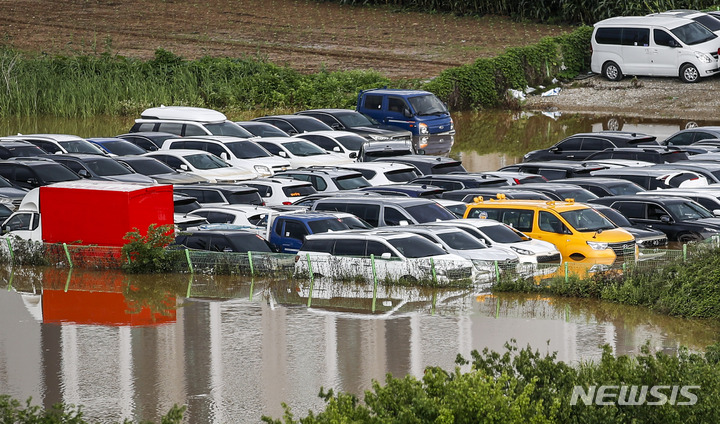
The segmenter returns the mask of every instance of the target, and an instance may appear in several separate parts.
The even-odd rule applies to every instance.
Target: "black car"
[[[351,109],[314,109],[297,112],[298,115],[310,116],[318,119],[336,130],[341,130],[355,133],[369,140],[377,141],[396,140],[400,139],[405,140],[411,140],[413,133],[392,126],[382,125],[361,113]]]
[[[8,159],[12,157],[31,157],[44,155],[48,153],[44,150],[31,143],[24,141],[5,141],[0,138],[0,159]]]
[[[656,148],[646,148],[635,147],[633,148],[611,148],[589,155],[585,160],[590,161],[608,159],[618,159],[649,162],[659,164],[676,162],[689,159],[688,151],[676,149]]]
[[[543,200],[548,201],[553,200],[545,194],[535,191],[516,189],[508,190],[509,186],[505,187],[489,188],[482,188],[455,190],[444,192],[441,197],[445,199],[462,201],[466,203],[472,203],[476,197],[482,197],[485,199],[497,199],[499,194],[507,199],[538,200]]]
[[[590,178],[575,178],[555,180],[550,181],[551,184],[573,184],[581,187],[593,193],[598,197],[635,194],[641,191],[645,191],[644,188],[633,182],[618,178],[588,177]]]
[[[698,203],[685,198],[665,196],[649,197],[651,196],[630,195],[626,196],[611,196],[595,199],[587,202],[612,207],[620,212],[633,224],[640,225],[661,231],[667,235],[669,241],[682,243],[698,241],[720,234],[720,218],[716,217],[709,211]]]
[[[149,152],[159,150],[166,139],[179,137],[176,135],[171,133],[159,132],[136,132],[134,133],[130,133],[118,135],[115,137],[128,141]]]
[[[700,178],[699,174],[694,172],[664,167],[650,166],[652,167],[645,167],[633,168],[629,167],[598,170],[591,173],[592,177],[618,178],[633,182],[637,184],[646,190],[650,190],[679,187],[684,183]]]
[[[384,185],[365,187],[358,190],[361,191],[369,191],[387,195],[395,195],[409,197],[434,198],[439,198],[445,190],[442,188],[436,186],[421,184],[393,184],[391,185]]]
[[[521,163],[507,166],[500,169],[500,171],[515,171],[525,173],[541,175],[548,181],[552,180],[581,177],[589,177],[592,172],[608,169],[602,165],[594,165],[571,161],[553,161],[551,162],[541,162]]]
[[[220,252],[233,252],[237,253],[258,252],[275,252],[276,250],[264,239],[255,233],[238,230],[200,230],[179,234],[175,240],[175,244],[183,246],[192,249]]]
[[[290,135],[276,126],[272,124],[264,122],[254,121],[237,121],[235,123],[244,129],[252,134],[257,137],[289,137]]]
[[[702,140],[711,139],[716,139],[720,138],[720,126],[701,126],[698,127],[681,130],[673,134],[661,142],[662,145],[687,146]]]
[[[633,224],[620,212],[608,206],[596,204],[590,204],[594,209],[599,212],[617,226],[632,234],[635,239],[638,246],[642,248],[659,248],[667,245],[668,239],[664,232],[656,230],[642,224]]]
[[[168,166],[164,163],[151,157],[139,156],[124,156],[115,158],[115,160],[131,169],[135,172],[149,177],[161,184],[190,184],[202,182],[207,182],[207,179],[190,173],[180,172]]]
[[[0,177],[0,197],[4,197],[10,199],[14,208],[17,209],[21,203],[23,199],[27,193],[28,189],[27,188],[23,188],[11,182],[7,179],[1,176]]]
[[[98,155],[86,154],[53,154],[43,156],[47,158],[62,164],[66,166],[83,178],[102,181],[112,181],[136,183],[151,184],[155,183],[152,178],[135,172],[131,169],[121,164],[112,158]]]
[[[460,161],[446,157],[438,156],[414,155],[399,156],[378,158],[377,161],[394,162],[404,163],[415,166],[422,175],[460,173],[468,173]]]
[[[586,159],[590,154],[610,148],[625,147],[631,147],[641,144],[657,144],[656,137],[646,134],[615,131],[603,131],[601,132],[579,133],[566,138],[547,149],[535,150],[524,155],[523,162],[531,162],[557,160],[568,160],[581,161]]]
[[[64,181],[75,181],[82,178],[66,166],[52,160],[38,157],[34,159],[25,158],[20,160],[16,159],[10,160],[0,161],[0,175],[8,180],[14,185],[22,188],[29,189]]]
[[[173,188],[175,192],[196,198],[201,205],[206,205],[215,204],[219,205],[224,204],[237,204],[254,205],[263,206],[264,202],[259,193],[257,188],[244,185],[228,185],[204,183],[189,185],[175,185]]]
[[[273,125],[290,135],[302,134],[303,132],[320,131],[331,131],[334,129],[317,119],[309,116],[293,115],[273,115],[253,119],[253,121],[265,122]]]
[[[577,185],[571,184],[556,184],[540,183],[538,184],[533,183],[529,184],[525,184],[507,187],[509,192],[516,189],[524,191],[530,190],[539,192],[545,194],[553,200],[564,201],[567,199],[572,199],[577,202],[586,202],[589,200],[596,199],[598,196],[587,190]]]
[[[484,174],[433,174],[419,177],[411,181],[412,184],[422,184],[440,187],[447,191],[487,187],[501,187],[508,186],[507,180],[503,178],[492,177]]]

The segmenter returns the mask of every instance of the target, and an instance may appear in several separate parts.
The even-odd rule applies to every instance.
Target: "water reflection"
[[[287,402],[297,414],[323,407],[317,396],[320,386],[359,394],[370,387],[371,379],[383,380],[386,373],[401,376],[409,373],[419,376],[428,364],[452,369],[456,354],[469,355],[470,350],[488,348],[501,351],[506,341],[514,337],[520,346],[530,345],[542,351],[557,351],[559,359],[569,361],[600,358],[600,345],[608,343],[617,354],[636,353],[647,340],[654,349],[673,352],[682,344],[698,350],[716,340],[717,324],[659,316],[642,309],[591,301],[479,293],[472,290],[423,290],[412,288],[379,288],[375,313],[372,309],[372,287],[352,283],[332,284],[318,280],[308,309],[309,283],[271,280],[249,280],[239,277],[171,275],[129,276],[120,273],[34,268],[0,269],[0,279],[8,288],[0,291],[0,392],[22,399],[32,396],[34,401],[47,407],[57,402],[83,404],[85,416],[93,421],[156,420],[174,404],[188,404],[188,423],[227,422],[256,422],[261,415],[282,416],[281,402]]]

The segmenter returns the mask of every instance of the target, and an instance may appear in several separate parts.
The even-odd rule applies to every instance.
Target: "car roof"
[[[640,167],[635,168],[631,167],[615,168],[604,169],[593,172],[593,175],[604,175],[606,174],[611,175],[636,175],[654,177],[665,175],[675,172],[680,173],[693,172],[687,169],[675,168],[664,166],[669,164],[659,164],[662,166]]]
[[[674,203],[687,201],[689,200],[679,196],[663,196],[660,194],[654,196],[646,195],[641,195],[625,195],[611,196],[601,197],[597,199],[592,199],[589,203],[595,203],[608,202],[613,200],[640,201],[646,202],[649,201],[655,201],[659,203]]]
[[[210,123],[215,122],[223,122],[227,120],[226,116],[220,112],[210,109],[197,107],[181,106],[162,106],[145,109],[141,114],[141,119],[175,120],[179,120]]]
[[[362,229],[360,230],[355,230],[331,232],[316,233],[307,235],[305,239],[326,238],[374,238],[395,239],[413,237],[422,237],[415,234],[398,231],[391,231],[379,229]]]
[[[469,207],[478,206],[484,206],[519,207],[560,210],[575,210],[588,208],[588,206],[581,203],[561,201],[553,201],[514,199],[490,199],[479,202],[469,203]]]
[[[318,135],[330,137],[334,138],[338,137],[347,136],[362,137],[355,133],[347,131],[339,130],[321,130],[317,131],[310,131],[304,132],[300,134],[294,135],[291,137],[297,138],[301,138],[306,135]]]
[[[682,17],[670,16],[654,16],[650,17],[646,16],[621,16],[606,19],[598,22],[593,25],[596,27],[604,26],[627,25],[663,26],[670,29],[678,27],[694,21]],[[652,22],[648,20],[652,18]]]
[[[189,136],[185,137],[180,137],[176,135],[173,139],[167,141],[181,141],[185,140],[202,141],[212,141],[220,143],[234,142],[245,141],[252,141],[248,138],[238,137],[234,136],[214,135]]]
[[[159,150],[151,152],[146,153],[145,155],[150,157],[165,154],[163,155],[167,155],[179,157],[183,157],[189,155],[193,155],[200,154],[214,156],[210,153],[206,151],[202,150],[192,149],[171,149],[169,150]]]
[[[50,141],[57,141],[55,142],[64,141],[83,140],[85,139],[76,135],[66,134],[19,134],[15,136],[8,136],[8,138],[16,138],[20,139],[29,138],[41,138],[46,139]]]
[[[277,177],[278,176],[288,175],[289,173],[314,174],[324,174],[330,176],[343,176],[350,175],[363,176],[360,172],[348,169],[339,168],[331,167],[314,167],[312,168],[302,168],[291,170],[284,171],[276,173]]]
[[[309,186],[313,184],[308,181],[299,180],[289,177],[284,177],[281,175],[276,176],[264,178],[258,178],[251,180],[247,181],[247,183],[259,184],[264,185],[279,185],[283,186],[292,185],[292,186],[307,185]]]
[[[417,169],[413,166],[405,163],[397,162],[373,161],[368,162],[355,162],[344,164],[334,165],[335,167],[347,169],[354,169],[383,170],[388,170],[394,168],[398,168],[408,170],[413,170]]]
[[[356,114],[361,113],[353,109],[329,108],[322,109],[310,109],[302,111],[296,112],[296,114],[301,115],[307,113],[324,113],[332,115],[345,114]]]
[[[179,135],[171,133],[163,132],[141,131],[143,132],[138,132],[126,133],[115,136],[118,138],[121,138],[125,136],[135,136],[146,137],[150,139],[168,137],[176,138]]]
[[[420,90],[400,89],[379,88],[373,89],[363,90],[360,94],[370,93],[375,94],[388,94],[404,96],[408,96],[427,95],[432,93],[426,91]]]
[[[542,162],[525,162],[507,166],[500,169],[502,170],[506,168],[516,167],[543,168],[568,169],[576,169],[599,170],[608,168],[603,166],[588,165],[580,162],[574,161],[544,161]]]
[[[177,184],[173,186],[177,189],[193,189],[208,190],[212,190],[235,193],[240,192],[257,192],[257,188],[252,187],[245,185],[216,184],[214,183],[197,183],[195,184]]]
[[[619,178],[601,177],[580,177],[576,178],[572,178],[553,180],[547,182],[554,185],[561,184],[585,184],[602,186],[610,184],[636,184],[632,182],[624,179]],[[522,184],[520,187],[524,186],[526,184]]]
[[[408,207],[417,205],[436,204],[433,200],[421,198],[407,197],[384,196],[372,197],[367,197],[359,196],[355,197],[351,196],[343,196],[341,197],[328,197],[317,200],[319,202],[331,201],[346,202],[363,202],[361,203],[374,202],[388,203],[394,205]]]

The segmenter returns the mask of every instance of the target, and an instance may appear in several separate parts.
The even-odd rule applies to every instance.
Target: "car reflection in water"
[[[454,143],[455,135],[445,134],[436,134],[432,135],[413,136],[413,143],[416,149],[416,150],[421,149],[425,151],[425,154],[429,155],[448,156]]]

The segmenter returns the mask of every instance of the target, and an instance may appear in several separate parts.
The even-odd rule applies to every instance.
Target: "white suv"
[[[267,206],[272,206],[291,205],[292,203],[317,192],[311,183],[306,181],[301,181],[291,178],[274,177],[276,178],[260,178],[245,183],[245,185],[256,188]]]
[[[147,109],[141,113],[141,118],[136,120],[129,132],[164,132],[184,136],[221,135],[245,138],[250,138],[254,136],[233,122],[229,121],[225,115],[215,110],[204,108],[180,106],[161,106]]]

